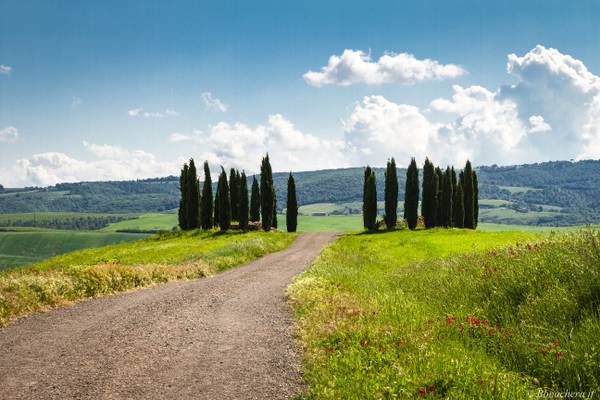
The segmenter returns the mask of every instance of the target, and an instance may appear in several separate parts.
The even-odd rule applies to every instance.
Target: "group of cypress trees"
[[[230,229],[232,221],[238,221],[240,229],[247,230],[250,221],[255,223],[262,220],[262,228],[266,231],[277,227],[277,210],[276,195],[268,153],[262,160],[261,167],[260,188],[256,177],[253,177],[251,192],[249,198],[246,174],[233,168],[230,170],[229,179],[223,166],[219,177],[213,202],[212,183],[208,162],[204,163],[204,180],[202,193],[193,158],[181,169],[180,183],[181,198],[178,216],[179,220],[179,225],[182,230],[190,230],[200,228],[208,230],[218,226],[222,232]],[[287,212],[286,220],[288,232],[296,232],[298,209],[294,179],[291,172],[288,181]]]
[[[470,161],[466,162],[465,168],[460,172],[458,179],[454,167],[448,167],[444,170],[435,166],[426,158],[423,169],[421,212],[425,228],[442,227],[454,227],[476,229],[479,211],[477,174],[472,168]],[[419,172],[415,159],[411,159],[406,175],[404,207],[404,218],[410,230],[417,228],[418,219],[419,191]],[[397,218],[398,186],[397,173],[395,159],[388,160],[385,176],[385,211],[384,220],[387,227],[391,228],[396,226]],[[376,230],[377,204],[375,173],[368,165],[365,169],[363,196],[363,217],[364,227],[369,230]]]

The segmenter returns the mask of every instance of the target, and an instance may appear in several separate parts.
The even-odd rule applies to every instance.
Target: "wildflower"
[[[473,323],[475,326],[479,326],[480,325],[480,321],[479,319],[475,319],[474,318]]]
[[[421,387],[419,392],[420,392],[421,397],[426,397],[426,391],[425,387]]]
[[[434,384],[430,384],[429,387],[429,391],[430,393],[435,391],[435,387]]]
[[[489,321],[487,319],[483,321],[483,326],[488,326],[489,325]]]
[[[556,359],[559,360],[561,359],[563,355],[561,351],[557,351],[555,355],[556,355]]]
[[[398,346],[402,346],[406,343],[405,342],[403,338],[399,338],[397,342],[398,344]]]
[[[532,244],[530,243],[527,244],[527,249],[531,251],[532,250],[536,247]]]

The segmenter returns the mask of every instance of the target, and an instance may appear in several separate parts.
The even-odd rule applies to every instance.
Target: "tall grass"
[[[500,398],[526,398],[541,388],[588,391],[600,389],[600,351],[597,339],[600,335],[600,234],[594,231],[584,231],[545,238],[537,236],[498,236],[494,233],[477,233],[457,231],[432,231],[428,233],[402,232],[363,236],[349,236],[330,246],[308,272],[303,274],[289,289],[299,321],[300,337],[305,349],[304,363],[310,398]],[[448,257],[448,252],[457,253],[460,247],[468,250],[469,244],[474,245],[473,251]],[[429,254],[422,254],[422,248],[430,248]]]
[[[195,231],[160,234],[145,240],[73,252],[52,258],[31,266],[0,272],[0,326],[5,325],[15,318],[36,311],[86,298],[114,293],[174,280],[201,278],[222,270],[248,262],[265,254],[283,249],[293,241],[295,235],[276,232],[229,233],[225,234]]]

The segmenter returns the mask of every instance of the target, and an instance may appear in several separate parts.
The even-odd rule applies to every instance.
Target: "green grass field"
[[[81,250],[54,257],[30,266],[0,271],[0,326],[7,323],[14,318],[31,312],[85,298],[114,293],[172,280],[200,278],[248,262],[265,254],[283,249],[294,240],[295,235],[277,232],[224,233],[192,231],[187,232],[170,232],[156,235],[144,240],[116,244],[98,248]]]
[[[121,242],[142,239],[148,235],[119,233],[70,231],[52,230],[37,228],[4,228],[17,230],[17,232],[0,232],[0,270],[14,266],[33,263],[46,258],[80,249],[98,247]]]
[[[300,275],[288,290],[297,317],[300,341],[304,350],[303,368],[308,387],[307,399],[388,399],[399,398],[508,399],[527,398],[541,388],[597,391],[600,387],[600,351],[597,345],[600,329],[598,306],[600,302],[600,234],[590,231],[548,237],[526,232],[489,232],[433,229],[429,230],[346,235],[326,248],[310,269]]]
[[[138,218],[114,223],[110,224],[106,227],[101,229],[101,231],[110,232],[126,230],[149,231],[165,230],[166,231],[170,230],[178,224],[177,215],[176,213],[151,213],[140,215]]]

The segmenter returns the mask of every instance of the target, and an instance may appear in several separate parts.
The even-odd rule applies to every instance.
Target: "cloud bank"
[[[220,112],[225,112],[228,110],[229,106],[221,101],[221,100],[213,96],[211,92],[202,92],[201,96],[206,109],[211,111]]]
[[[179,147],[184,158],[164,161],[142,150],[131,150],[116,146],[84,142],[84,146],[94,159],[90,161],[76,160],[63,153],[50,152],[38,154],[19,160],[14,167],[0,171],[3,184],[24,185],[46,185],[66,181],[113,179],[129,179],[176,174],[182,162],[189,156],[208,161],[215,170],[218,165],[243,169],[250,173],[256,172],[263,153],[270,152],[275,171],[293,171],[366,165],[383,165],[388,157],[395,157],[399,165],[405,165],[414,155],[420,163],[427,155],[437,163],[462,165],[468,157],[475,165],[524,163],[551,160],[600,158],[600,78],[589,71],[581,61],[553,49],[538,45],[522,56],[507,55],[507,73],[518,80],[515,84],[492,89],[476,85],[467,86],[453,85],[450,95],[432,99],[427,107],[398,103],[379,95],[365,96],[357,102],[343,121],[341,136],[325,138],[303,131],[282,114],[271,114],[262,124],[252,125],[242,122],[219,122],[202,131],[196,130],[189,133],[174,132],[164,139]],[[19,136],[15,127],[8,127],[0,131],[0,140],[7,142],[16,141]]]
[[[420,60],[410,53],[393,53],[385,54],[376,61],[372,60],[370,56],[362,51],[346,49],[341,56],[333,55],[329,58],[328,64],[321,68],[320,72],[309,71],[302,76],[308,84],[318,87],[329,85],[347,86],[360,83],[372,85],[378,85],[388,83],[396,83],[408,85],[424,81],[437,80],[459,77],[467,72],[461,66],[453,64],[441,64],[437,61],[428,59]]]

